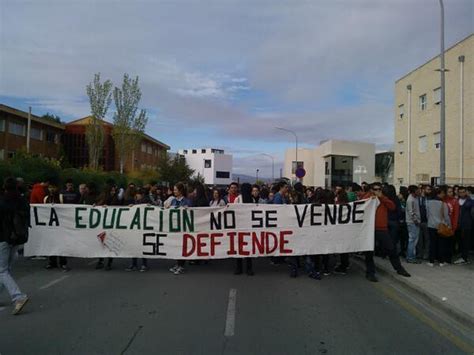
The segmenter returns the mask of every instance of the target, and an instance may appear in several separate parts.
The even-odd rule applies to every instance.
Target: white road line
[[[39,290],[43,290],[48,288],[62,281],[70,276],[71,275],[65,275],[46,284],[40,287]]]
[[[228,305],[226,319],[225,330],[224,334],[226,337],[230,337],[234,335],[235,327],[236,304],[236,300],[237,290],[235,289],[231,289],[230,288]]]

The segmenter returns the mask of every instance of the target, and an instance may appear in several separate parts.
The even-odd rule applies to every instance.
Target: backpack
[[[26,202],[24,206],[20,199],[16,204],[14,210],[4,216],[3,221],[3,229],[5,233],[5,241],[14,246],[24,244],[28,241],[30,220],[29,219],[29,207]]]

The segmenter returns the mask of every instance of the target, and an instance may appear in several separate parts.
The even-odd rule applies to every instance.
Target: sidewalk
[[[416,293],[426,301],[432,305],[440,308],[454,318],[467,326],[474,328],[474,263],[466,265],[454,265],[450,264],[440,268],[436,263],[434,267],[429,267],[425,262],[421,264],[408,264],[401,258],[402,264],[411,275],[410,278],[402,277],[396,274],[388,259],[383,259],[379,257],[374,257],[377,270],[381,275],[390,277],[394,281],[398,283],[411,291]],[[359,261],[364,261],[363,257],[359,257]]]

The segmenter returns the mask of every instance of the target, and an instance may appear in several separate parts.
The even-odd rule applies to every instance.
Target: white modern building
[[[184,157],[189,167],[195,171],[194,176],[199,174],[204,177],[205,184],[210,185],[227,185],[231,183],[232,174],[233,158],[231,154],[225,154],[224,150],[211,148],[195,148],[191,149],[183,149],[178,151],[178,154]]]
[[[308,186],[327,187],[331,187],[337,184],[341,184],[346,185],[352,182],[360,183],[361,181],[373,182],[375,178],[375,145],[371,143],[351,141],[335,140],[322,141],[318,147],[298,149],[298,164],[296,164],[296,149],[287,149],[285,153],[284,170],[283,169],[284,176],[292,180],[296,180],[295,172],[296,166],[305,168],[306,173],[305,177],[299,180],[304,184]]]

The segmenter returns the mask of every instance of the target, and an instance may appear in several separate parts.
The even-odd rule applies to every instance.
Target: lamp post
[[[446,183],[446,167],[445,165],[446,161],[445,138],[445,70],[445,57],[444,34],[444,7],[443,0],[439,0],[440,8],[441,21],[440,26],[440,43],[441,47],[440,60],[440,68],[441,89],[440,117],[440,184],[443,185]]]
[[[259,169],[256,169],[256,183],[258,183],[258,177]]]
[[[293,134],[295,138],[296,154],[295,152],[296,164],[295,172],[298,167],[298,139],[297,134],[293,131],[285,128],[279,127],[275,127],[276,129],[291,133],[292,134]]]
[[[262,153],[260,154],[271,158],[272,160],[272,183],[274,180],[274,157],[272,155],[264,153]]]

